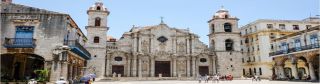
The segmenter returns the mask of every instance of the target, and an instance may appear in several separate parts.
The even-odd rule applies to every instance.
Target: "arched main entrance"
[[[160,75],[158,74],[162,74],[162,77],[170,77],[171,71],[170,66],[171,68],[170,63],[170,61],[155,61],[155,75],[158,76]]]
[[[1,75],[1,80],[13,81],[14,80],[27,80],[32,78],[36,78],[38,77],[34,71],[37,70],[42,70],[44,67],[44,58],[38,55],[32,54],[20,53],[16,53],[14,54],[2,54],[1,57],[1,71],[2,77]]]

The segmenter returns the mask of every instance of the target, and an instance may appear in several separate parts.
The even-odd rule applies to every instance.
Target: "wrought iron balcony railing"
[[[320,43],[316,43],[318,44],[311,44],[304,46],[298,47],[290,48],[286,50],[281,50],[274,52],[269,53],[269,56],[281,55],[282,54],[287,54],[291,53],[296,52],[307,50],[318,48],[320,48]]]
[[[36,43],[36,39],[30,38],[5,38],[4,45],[4,47],[9,48],[35,48],[36,46],[35,41]]]
[[[88,49],[86,49],[76,40],[65,40],[64,43],[64,45],[68,45],[71,49],[71,51],[86,59],[90,59],[91,58],[91,54],[86,50]]]

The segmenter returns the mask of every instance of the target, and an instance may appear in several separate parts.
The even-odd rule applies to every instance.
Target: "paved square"
[[[254,82],[250,80],[241,80],[225,81],[221,81],[218,83],[214,83],[211,81],[208,83],[204,83],[202,80],[202,83],[198,83],[198,81],[187,81],[171,80],[165,80],[161,81],[121,81],[105,82],[95,82],[92,84],[319,84],[319,82],[298,82],[282,81],[275,81],[263,80],[259,82]]]

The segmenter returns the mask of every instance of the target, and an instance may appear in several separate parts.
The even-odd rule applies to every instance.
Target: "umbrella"
[[[91,78],[96,78],[96,75],[94,74],[90,74],[87,76],[93,77]]]
[[[82,81],[87,81],[91,79],[91,77],[89,76],[84,76],[79,79]]]

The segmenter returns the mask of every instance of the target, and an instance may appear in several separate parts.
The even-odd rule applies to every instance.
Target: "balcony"
[[[36,43],[36,39],[30,38],[5,38],[4,45],[4,47],[9,48],[35,48],[36,46],[35,41]]]
[[[91,58],[91,54],[76,40],[66,40],[65,42],[64,40],[64,45],[68,45],[71,49],[71,51],[75,53],[81,57],[85,59],[90,59]]]
[[[304,46],[292,48],[290,48],[286,50],[281,50],[274,52],[269,53],[270,58],[271,57],[277,55],[286,54],[302,51],[309,50],[313,49],[320,48],[320,43],[316,43],[318,44],[312,44]]]

